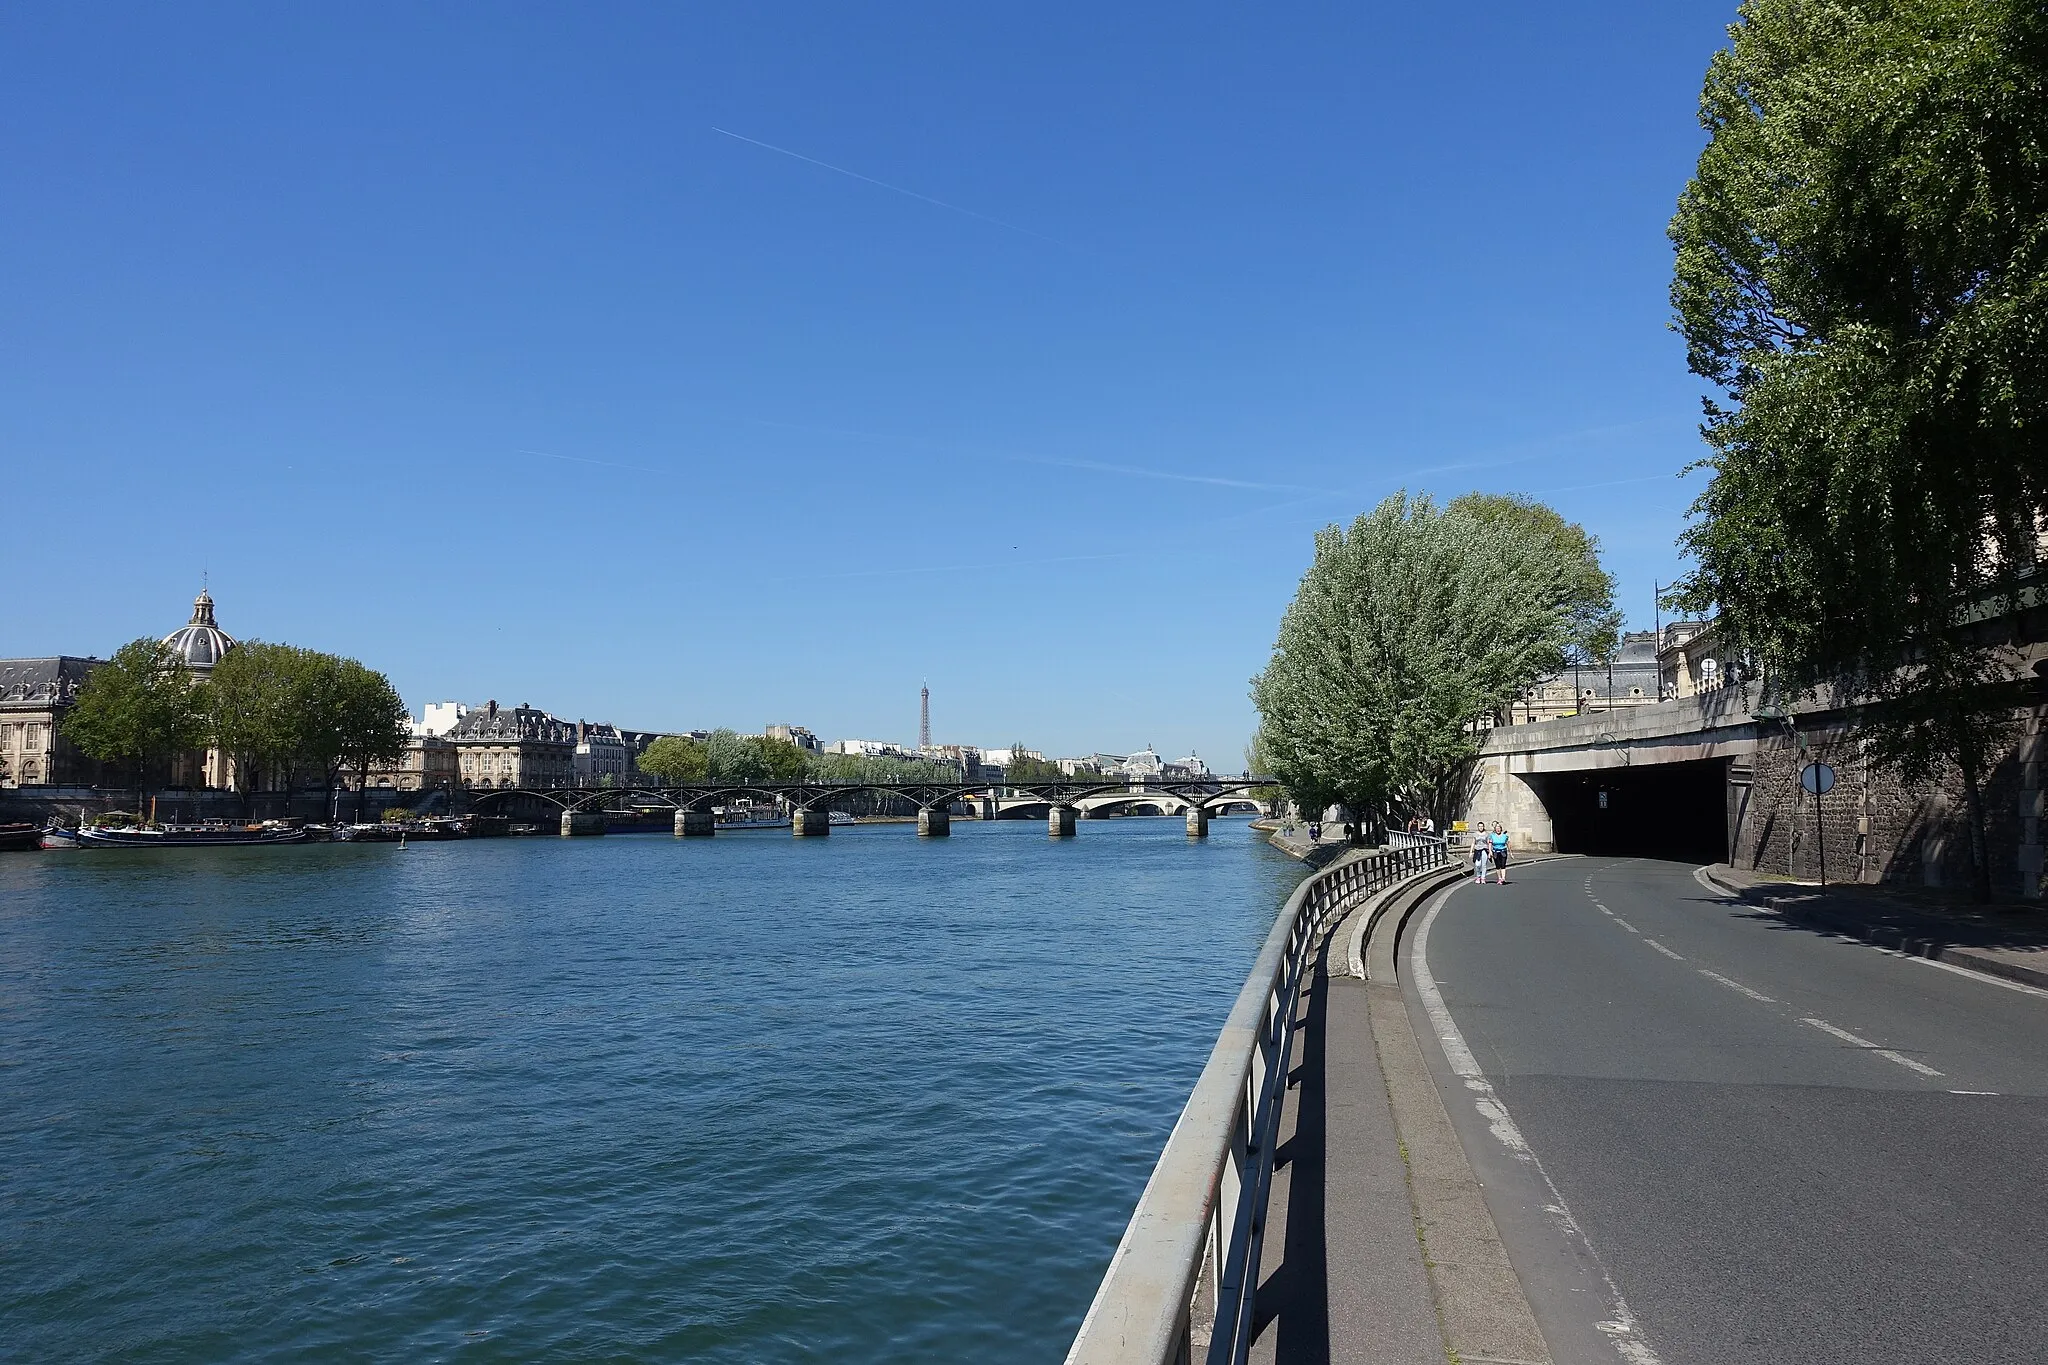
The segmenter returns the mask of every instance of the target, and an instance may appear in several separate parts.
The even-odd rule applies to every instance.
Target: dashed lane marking
[[[1864,1049],[1915,1072],[1928,1077],[1940,1077],[1943,1073],[1925,1064],[1894,1051],[1880,1046],[1817,1018],[1805,1017],[1801,1021],[1852,1045]]]
[[[1615,923],[1629,932],[1633,934],[1640,934],[1640,931],[1633,925],[1618,916],[1613,916]]]
[[[1710,970],[1701,967],[1700,971],[1703,976],[1752,999],[1764,1003],[1776,1003],[1773,998],[1756,991],[1732,979]]]
[[[1653,939],[1645,937],[1644,942],[1658,952],[1674,960],[1684,960],[1682,956]]]

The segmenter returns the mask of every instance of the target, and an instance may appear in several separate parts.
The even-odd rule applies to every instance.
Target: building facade
[[[802,726],[776,724],[767,726],[764,733],[765,738],[790,743],[808,752],[823,752],[824,748],[813,732]]]
[[[637,773],[635,762],[637,754],[617,728],[606,724],[588,724],[579,720],[575,726],[576,740],[572,763],[575,780],[579,786],[626,785]]]
[[[62,725],[85,678],[105,661],[94,658],[57,656],[45,658],[0,660],[0,787],[55,785],[90,785],[131,780],[132,775],[108,771],[107,766],[81,753],[63,736]]]
[[[468,788],[537,788],[567,786],[575,784],[576,727],[530,705],[501,709],[494,699],[464,716],[447,737],[455,750],[459,783]]]
[[[448,790],[462,784],[456,744],[444,736],[415,734],[398,760],[390,765],[373,765],[360,780],[357,773],[345,771],[341,776],[341,784],[346,790],[361,785],[367,788],[400,791]]]
[[[1539,722],[1654,703],[1661,698],[1658,631],[1625,633],[1614,659],[1607,663],[1587,662],[1541,679],[1526,690],[1521,698],[1510,705],[1506,719],[1509,724]]]

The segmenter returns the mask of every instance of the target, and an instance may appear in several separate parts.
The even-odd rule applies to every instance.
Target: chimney
[[[498,706],[494,699],[487,702],[487,717],[492,720],[495,720],[497,714]]]

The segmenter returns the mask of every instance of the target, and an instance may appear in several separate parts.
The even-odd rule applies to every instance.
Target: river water
[[[766,831],[686,841],[650,835],[429,844],[0,855],[0,1353],[20,1360],[299,1360],[1058,1361],[1158,1152],[1298,867],[1233,820],[1194,843],[1176,818],[1083,822],[1077,839],[1050,841],[1039,823],[958,824],[951,840],[918,840],[907,826],[839,827],[825,840]]]

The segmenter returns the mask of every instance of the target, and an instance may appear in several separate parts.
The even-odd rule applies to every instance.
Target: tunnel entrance
[[[1727,789],[1728,759],[1710,759],[1568,773],[1530,774],[1524,776],[1549,811],[1558,852],[1611,856],[1633,856],[1705,863],[1723,862],[1728,858]]]

